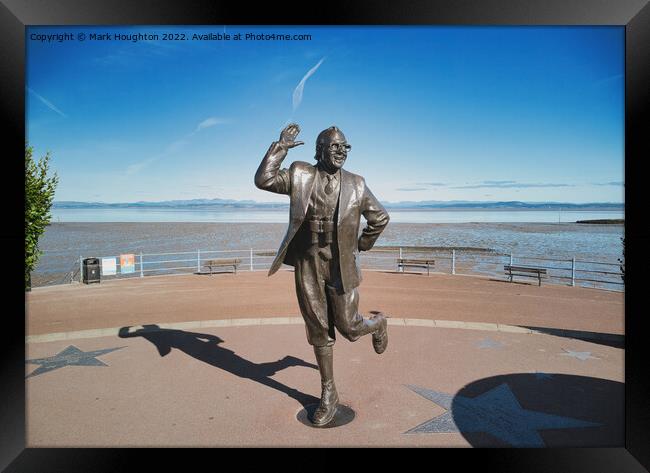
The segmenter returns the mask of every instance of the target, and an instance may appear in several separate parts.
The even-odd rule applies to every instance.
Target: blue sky
[[[624,31],[622,27],[261,27],[229,26],[189,27],[92,27],[28,27],[27,32],[26,136],[37,157],[51,151],[51,165],[61,178],[55,200],[118,202],[211,198],[283,202],[287,197],[260,191],[253,184],[254,174],[266,150],[289,120],[300,124],[303,145],[290,151],[285,166],[296,160],[313,162],[316,134],[333,124],[341,128],[352,146],[345,169],[363,175],[373,192],[381,201],[439,200],[501,200],[587,202],[624,202]],[[244,40],[245,33],[309,34],[311,41]],[[91,33],[158,34],[158,40],[90,40]],[[228,41],[192,40],[192,34],[225,33],[232,36]],[[40,40],[41,35],[72,33],[73,40]],[[164,41],[163,33],[185,33],[187,41]],[[85,41],[76,40],[80,32],[86,35]],[[239,32],[243,40],[232,39]]]

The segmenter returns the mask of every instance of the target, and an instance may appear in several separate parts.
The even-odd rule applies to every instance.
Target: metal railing
[[[397,268],[398,258],[435,259],[435,266],[432,272],[465,275],[482,275],[504,278],[504,265],[511,264],[546,269],[547,274],[546,282],[565,285],[620,290],[624,288],[619,262],[592,261],[562,258],[553,258],[531,255],[504,254],[489,250],[472,250],[448,248],[435,249],[412,247],[395,247],[383,248],[379,247],[367,252],[361,252],[356,256],[361,269],[373,271],[397,271],[404,272],[404,268]],[[135,254],[135,265],[133,273],[122,273],[118,256],[98,257],[100,265],[103,258],[116,258],[116,271],[114,275],[105,275],[102,270],[102,278],[107,279],[138,277],[148,275],[205,273],[204,264],[207,260],[221,258],[238,258],[240,262],[238,270],[256,271],[269,269],[276,254],[276,249],[259,249],[250,248],[237,250],[199,250],[183,252]],[[80,255],[78,265],[78,280],[82,282],[84,257]]]

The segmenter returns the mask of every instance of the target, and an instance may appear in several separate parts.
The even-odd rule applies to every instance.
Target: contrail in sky
[[[212,117],[210,117],[199,124],[191,135],[192,135],[206,128],[207,128],[220,124],[224,124],[228,123],[228,120],[220,118]]]
[[[60,110],[49,101],[45,98],[40,95],[30,88],[28,86],[27,90],[37,97],[39,100],[49,108],[62,116],[67,118],[67,115]]]
[[[316,65],[307,72],[298,85],[294,90],[293,95],[293,111],[295,112],[301,103],[305,84],[308,78],[312,76],[324,61],[325,57],[323,57]]]
[[[199,132],[203,130],[217,125],[230,123],[230,119],[226,118],[213,117],[209,117],[198,124],[193,132],[186,134],[184,138],[178,139],[167,146],[162,153],[157,156],[129,165],[124,173],[127,175],[131,175],[135,174],[156,161],[170,154],[176,153],[184,148],[189,143],[191,138]]]

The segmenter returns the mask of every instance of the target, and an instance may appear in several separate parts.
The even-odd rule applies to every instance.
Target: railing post
[[[455,270],[455,266],[456,256],[455,249],[452,249],[452,274],[456,274]]]
[[[143,254],[141,251],[140,256],[140,277],[142,278],[144,276],[143,273]]]
[[[510,266],[514,265],[513,264],[513,256],[511,252],[510,257]]]
[[[83,261],[82,256],[81,254],[79,260],[80,268],[79,275],[80,273],[79,279],[80,277],[79,282],[82,283],[83,281]]]
[[[571,284],[574,288],[575,286],[575,257],[573,257],[572,260],[572,277]]]
[[[253,269],[253,250],[251,247],[250,252],[250,270],[252,273]]]
[[[198,249],[197,252],[197,272],[200,273],[200,249]]]
[[[403,258],[402,249],[403,248],[399,247],[399,259],[401,260]],[[403,264],[400,268],[400,272],[404,272],[404,267]]]

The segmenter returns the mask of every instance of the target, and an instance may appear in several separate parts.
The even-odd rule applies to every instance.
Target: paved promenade
[[[342,404],[356,413],[351,422],[332,429],[316,429],[301,423],[305,409],[318,402],[321,387],[312,349],[307,345],[293,286],[293,272],[283,271],[270,278],[261,272],[230,274],[151,277],[34,289],[27,297],[26,381],[27,385],[27,446],[76,446],[468,446],[623,446],[624,408],[623,293],[591,289],[511,283],[476,277],[365,272],[360,291],[362,312],[381,311],[389,315],[389,347],[383,355],[374,354],[369,336],[351,344],[340,336],[335,347],[335,376]]]

